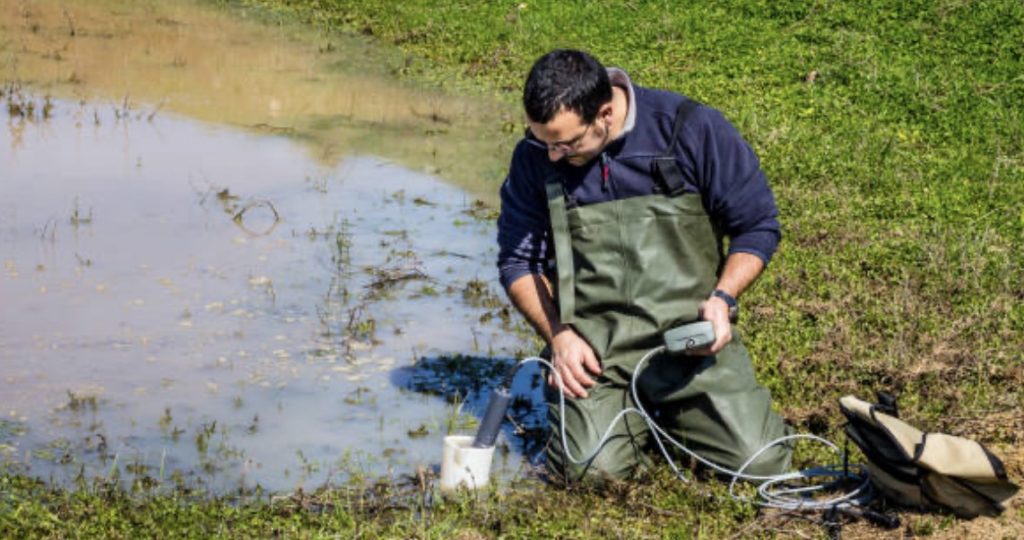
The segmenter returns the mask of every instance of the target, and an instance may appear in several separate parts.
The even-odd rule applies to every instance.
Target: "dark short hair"
[[[560,49],[551,51],[538,59],[531,69],[524,88],[523,103],[528,117],[532,122],[547,123],[563,108],[580,115],[584,123],[593,122],[601,106],[612,99],[612,88],[606,70],[602,64],[587,53],[577,50]]]

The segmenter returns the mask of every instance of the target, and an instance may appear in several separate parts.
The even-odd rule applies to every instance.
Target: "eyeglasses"
[[[573,153],[580,145],[583,139],[588,133],[593,124],[593,123],[587,125],[586,129],[579,135],[569,140],[551,143],[544,143],[537,140],[537,144],[544,147],[550,152],[557,152],[568,155]]]

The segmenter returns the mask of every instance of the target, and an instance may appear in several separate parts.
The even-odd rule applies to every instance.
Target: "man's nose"
[[[548,155],[550,162],[557,162],[565,156],[565,152],[563,150],[556,148],[548,148]]]

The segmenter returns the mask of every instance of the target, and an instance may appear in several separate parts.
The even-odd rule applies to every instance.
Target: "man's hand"
[[[736,298],[754,281],[764,268],[765,263],[760,256],[744,252],[731,253],[727,258],[725,266],[714,289],[720,290]],[[703,319],[712,323],[716,338],[715,342],[709,347],[693,351],[692,355],[714,355],[721,351],[732,339],[732,332],[729,317],[729,306],[723,299],[717,296],[712,296],[701,304],[700,308]]]
[[[562,389],[568,396],[584,398],[588,396],[586,389],[596,384],[589,374],[601,375],[601,368],[592,347],[569,326],[563,325],[559,322],[558,309],[553,297],[551,284],[542,274],[527,274],[513,281],[507,289],[511,301],[550,346],[554,371],[548,375],[548,384],[554,388],[559,388],[554,372],[557,372],[562,381]]]
[[[703,302],[700,309],[704,320],[711,322],[716,338],[715,342],[711,346],[693,351],[691,354],[702,356],[714,355],[721,351],[732,339],[731,326],[729,318],[729,307],[724,300],[716,296],[715,295]]]
[[[552,360],[555,369],[561,377],[563,391],[569,396],[583,398],[587,398],[586,388],[594,386],[595,382],[587,372],[596,375],[601,375],[601,367],[591,346],[570,327],[566,326],[553,336],[551,344]],[[548,376],[548,385],[558,389],[558,381],[552,372]]]

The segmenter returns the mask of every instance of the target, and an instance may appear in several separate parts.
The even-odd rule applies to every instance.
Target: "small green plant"
[[[80,395],[68,390],[66,392],[68,396],[68,401],[66,405],[67,409],[75,412],[88,411],[95,412],[98,408],[98,401],[96,395]]]
[[[213,419],[213,421],[204,423],[200,425],[196,432],[195,439],[195,448],[200,455],[205,455],[209,447],[210,439],[216,431],[217,421]]]
[[[163,433],[168,433],[172,425],[173,418],[170,407],[166,407],[163,414],[160,418],[158,423],[160,428]]]
[[[444,430],[447,435],[470,432],[476,429],[479,423],[476,417],[471,414],[463,414],[464,399],[459,394],[455,394],[446,408],[446,414],[444,420]]]
[[[76,197],[73,203],[70,219],[69,220],[72,225],[77,228],[81,225],[91,224],[93,221],[93,212],[91,207],[89,208],[88,213],[84,213],[80,208],[78,198]]]
[[[328,191],[329,177],[325,176],[321,176],[315,177],[307,175],[305,178],[306,182],[317,192],[321,194],[326,194]]]

